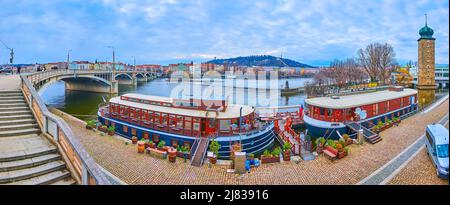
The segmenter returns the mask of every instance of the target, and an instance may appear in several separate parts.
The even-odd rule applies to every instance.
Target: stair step
[[[50,172],[50,173],[39,176],[24,180],[18,181],[6,184],[7,185],[71,185],[76,182],[70,177],[70,173],[66,170],[57,170],[59,171]]]
[[[12,171],[27,168],[44,164],[54,161],[60,160],[61,156],[58,154],[46,154],[48,155],[44,155],[15,161],[5,162],[0,162],[0,172]]]
[[[34,119],[33,115],[29,114],[27,115],[23,115],[7,116],[0,116],[0,121],[10,121],[14,120],[29,119]]]
[[[76,185],[76,181],[74,179],[70,178],[66,178],[66,179],[58,181],[54,183],[50,184],[51,185]]]
[[[4,104],[19,103],[23,103],[26,101],[23,99],[21,100],[0,100],[0,105]]]
[[[36,134],[40,133],[40,129],[35,128],[32,128],[28,129],[18,130],[0,131],[0,137],[7,137],[23,135]]]
[[[30,124],[30,123],[32,124],[37,122],[34,119],[30,118],[28,119],[24,119],[14,120],[4,121],[0,121],[0,126],[12,125],[25,124]]]
[[[44,147],[36,148],[31,150],[14,152],[0,152],[0,162],[8,162],[26,159],[45,155],[52,154],[56,153],[57,151],[56,147],[52,146],[47,146],[49,147]]]
[[[0,91],[0,97],[6,97],[15,96],[19,96],[23,97],[23,94],[21,92],[19,93],[20,92],[16,93],[1,93]]]
[[[24,97],[22,96],[0,96],[0,101],[7,100],[24,100]]]
[[[14,125],[0,126],[0,132],[3,131],[7,131],[20,130],[24,130],[29,129],[38,128],[38,125],[34,123],[29,123],[27,124],[18,124]]]
[[[18,93],[22,94],[22,91],[20,90],[0,90],[0,94],[17,94]]]
[[[22,115],[29,115],[27,114],[31,115],[32,112],[29,110],[26,110],[22,111],[0,111],[0,116],[7,116]]]
[[[0,172],[0,184],[3,183],[10,183],[28,179],[41,176],[46,174],[64,169],[65,169],[65,165],[63,161],[55,161],[48,163],[30,168],[17,170],[8,172]],[[47,181],[42,180],[41,183],[42,183]]]
[[[12,103],[4,104],[0,104],[0,108],[4,108],[15,107],[24,107],[29,106],[24,102],[20,103]]]
[[[15,107],[0,107],[0,112],[13,111],[24,111],[29,110],[29,108],[25,106],[19,106]]]

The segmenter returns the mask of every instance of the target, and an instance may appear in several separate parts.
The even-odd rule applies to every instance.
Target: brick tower
[[[434,30],[427,26],[427,15],[426,18],[425,26],[419,30],[420,37],[418,40],[418,82],[417,87],[419,91],[419,105],[426,105],[433,101],[435,97],[435,88],[436,90],[435,81],[435,38],[433,38]]]

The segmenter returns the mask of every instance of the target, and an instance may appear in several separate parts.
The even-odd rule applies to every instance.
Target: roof
[[[406,89],[406,88],[402,91],[394,91],[386,90],[374,92],[359,94],[349,95],[345,96],[341,96],[337,99],[333,99],[330,97],[322,97],[307,99],[305,101],[306,104],[315,106],[323,108],[340,109],[353,108],[385,101],[396,99],[413,95],[417,94],[417,91],[413,89]]]
[[[200,110],[196,110],[190,109],[169,107],[154,105],[145,104],[123,100],[122,101],[119,95],[118,97],[110,98],[110,102],[118,104],[125,105],[141,109],[172,114],[188,116],[204,118],[210,118],[215,116],[215,112]],[[226,119],[239,118],[240,113],[240,109],[242,106],[242,116],[247,116],[255,111],[255,109],[249,106],[245,105],[236,105],[232,104],[227,106],[227,109],[223,112],[219,112],[217,119]],[[125,97],[129,97],[136,98],[153,101],[157,101],[169,103],[172,103],[173,99],[168,97],[154,96],[138,94],[126,94]]]
[[[435,143],[438,145],[444,144],[448,144],[449,142],[449,138],[448,140],[449,135],[449,131],[443,126],[444,125],[438,124],[427,125],[427,129],[431,131],[435,137]]]

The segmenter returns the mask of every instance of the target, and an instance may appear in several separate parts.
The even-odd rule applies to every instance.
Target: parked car
[[[449,141],[449,132],[443,125],[439,124],[433,124],[427,126],[426,133],[426,149],[428,154],[431,158],[436,170],[438,176],[445,179],[448,179],[449,154],[449,146],[448,148]]]

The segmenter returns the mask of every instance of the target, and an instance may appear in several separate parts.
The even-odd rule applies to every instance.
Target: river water
[[[58,81],[40,92],[45,103],[50,107],[57,108],[76,117],[84,120],[97,117],[96,116],[99,104],[103,102],[103,99],[108,100],[113,96],[109,94],[96,93],[79,91],[73,91],[65,90],[65,83],[62,81]],[[166,97],[170,97],[173,89],[180,85],[180,83],[171,83],[164,79],[157,79],[144,83],[140,83],[136,86],[119,85],[119,95],[130,93],[137,93],[141,94],[162,96]],[[244,97],[244,101],[236,96],[255,96],[248,93],[255,92],[257,97],[266,95],[270,90],[261,89],[263,90],[248,89],[253,87],[249,84],[245,84],[243,87],[237,86],[232,91],[235,97],[234,98],[233,103],[250,105],[258,107],[268,107],[255,102],[254,101],[253,97]],[[277,90],[276,92],[277,96],[274,103],[280,106],[289,105],[299,105],[303,103],[306,96],[303,94],[287,97],[281,97]],[[302,86],[312,79],[300,78],[293,78],[289,79],[281,79],[275,82],[271,88],[278,86],[278,89],[284,88],[286,81],[288,81],[290,87],[297,87]],[[209,87],[204,85],[203,84],[202,89],[206,89]]]

